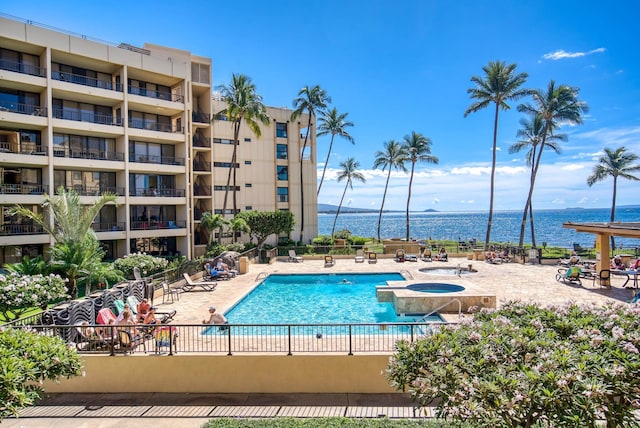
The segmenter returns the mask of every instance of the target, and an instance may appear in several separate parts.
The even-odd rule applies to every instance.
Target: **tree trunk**
[[[237,155],[237,141],[239,137],[239,133],[241,121],[240,119],[234,123],[234,139],[233,143],[234,147],[231,162],[230,168],[228,172],[228,175],[225,190],[222,215],[224,216],[226,213],[228,197],[229,190],[231,182],[232,173],[232,169],[235,163]],[[235,175],[234,177],[234,194],[235,192]],[[235,198],[234,203],[235,205]]]
[[[329,162],[330,156],[332,150],[332,146],[334,141],[335,134],[333,133],[332,132],[332,137],[330,142],[330,146],[327,155],[325,163],[323,169],[321,180],[317,191],[317,195],[318,197],[322,186],[326,171],[328,162]]]
[[[336,215],[334,219],[331,235],[332,240],[334,235],[334,234],[338,216],[340,212],[341,208],[344,198],[345,195],[350,182],[350,180],[348,179],[340,201]]]
[[[495,178],[496,157],[497,141],[498,120],[499,114],[499,103],[496,102],[494,124],[494,128],[492,158],[492,164],[490,184],[490,202],[488,219],[486,236],[485,241],[485,250],[488,249],[490,240],[492,224],[493,214]]]
[[[304,217],[305,211],[304,190],[303,169],[303,160],[305,151],[307,146],[308,138],[310,133],[311,121],[311,115],[309,115],[309,119],[302,150],[301,149],[300,156],[300,192],[301,198],[300,203],[301,208],[300,229],[300,237],[299,242],[303,243],[304,227],[305,221]]]
[[[389,179],[390,181],[391,168],[389,168],[389,170],[385,186],[385,188],[381,205],[379,216],[377,230],[377,234],[378,242],[382,241],[381,240],[380,232],[381,228],[381,222],[383,211],[385,201],[388,187]]]
[[[412,161],[412,164],[408,194],[406,213],[406,241],[409,242],[410,238],[410,203],[412,191],[412,184],[414,173],[415,163],[416,162]]]
[[[611,212],[610,221],[612,224],[615,220],[616,199],[617,193],[617,177],[615,174],[613,177],[613,188],[612,207]],[[611,235],[610,239],[611,245],[611,249],[612,255],[614,254],[615,246],[615,240],[613,235]]]

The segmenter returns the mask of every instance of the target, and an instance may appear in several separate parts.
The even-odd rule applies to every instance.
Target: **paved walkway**
[[[58,394],[41,401],[38,405],[24,410],[19,419],[8,419],[0,424],[1,428],[80,427],[198,427],[213,417],[262,417],[285,416],[308,417],[318,416],[389,417],[418,417],[412,403],[405,397],[395,395],[336,394],[145,394]],[[559,304],[570,301],[600,305],[606,302],[626,302],[633,296],[634,290],[622,288],[623,278],[613,277],[611,288],[603,288],[584,280],[582,285],[566,285],[555,280],[556,266],[512,263],[497,265],[454,257],[448,262],[414,262],[396,263],[390,258],[382,258],[375,264],[355,263],[353,258],[337,259],[334,266],[325,269],[323,260],[306,258],[302,263],[275,262],[269,265],[251,265],[249,272],[229,281],[220,281],[215,292],[195,291],[181,294],[179,301],[162,303],[162,296],[154,302],[161,310],[176,309],[175,323],[200,323],[207,314],[207,306],[214,305],[223,313],[256,286],[260,278],[272,273],[308,273],[401,272],[417,281],[441,281],[452,276],[427,274],[419,270],[425,268],[467,266],[470,262],[478,272],[463,276],[464,285],[496,294],[499,305],[509,300],[534,301],[544,305]]]

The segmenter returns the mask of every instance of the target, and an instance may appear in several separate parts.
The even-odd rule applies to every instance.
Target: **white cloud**
[[[565,202],[564,199],[560,198],[556,198],[551,201],[552,204],[563,205],[564,205]]]
[[[566,164],[568,165],[563,165],[561,168],[561,170],[566,171],[573,171],[585,169],[583,168],[586,167],[582,164]]]
[[[434,198],[432,201],[433,204],[437,204],[441,201],[437,198]]]
[[[546,60],[556,60],[570,58],[575,58],[582,57],[596,53],[601,53],[607,50],[604,48],[597,48],[592,50],[584,52],[568,52],[561,49],[548,53],[544,54],[543,57]]]

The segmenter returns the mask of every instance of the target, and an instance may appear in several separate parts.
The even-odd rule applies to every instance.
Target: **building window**
[[[214,162],[214,167],[228,168],[232,167],[232,164],[233,163],[227,162]],[[239,168],[239,163],[237,163],[233,164],[235,166],[235,168]]]
[[[214,144],[222,144],[231,145],[233,144],[233,140],[229,139],[214,138],[213,140]]]
[[[279,187],[277,188],[278,202],[288,202],[288,187]]]
[[[277,159],[284,159],[284,160],[288,159],[288,146],[284,144],[277,144],[277,151],[276,155]]]
[[[288,167],[286,166],[277,166],[277,179],[280,180],[288,180]]]
[[[276,136],[280,138],[287,138],[287,123],[283,123],[277,122],[276,125]]]
[[[219,185],[215,185],[214,187],[214,191],[226,191],[227,189],[230,191],[234,191],[234,186]],[[235,190],[238,191],[240,190],[240,186],[235,186]]]
[[[252,163],[253,162],[249,160],[245,160],[244,163],[246,165],[251,165]]]
[[[252,183],[245,183],[245,187],[250,188],[252,187]]]
[[[251,138],[245,137],[244,140],[246,142],[251,142]]]
[[[250,205],[246,206],[245,205],[245,210],[249,211],[253,210],[252,206]]]
[[[222,215],[226,214],[230,214],[234,215],[239,213],[241,211],[239,210],[234,210],[229,208],[223,211],[222,209],[216,209],[214,210],[214,214],[222,214]]]

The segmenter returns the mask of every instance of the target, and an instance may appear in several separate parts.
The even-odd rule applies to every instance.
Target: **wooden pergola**
[[[576,230],[578,232],[583,232],[595,234],[596,268],[598,273],[603,269],[609,269],[610,260],[609,255],[611,254],[610,241],[610,236],[633,238],[640,239],[640,223],[624,223],[620,222],[608,223],[581,223],[565,222],[562,227]]]

